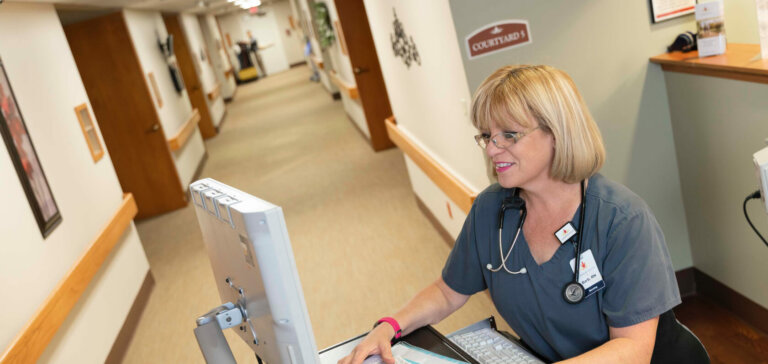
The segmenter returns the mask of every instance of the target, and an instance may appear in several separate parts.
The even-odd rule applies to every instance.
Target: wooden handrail
[[[221,84],[217,82],[215,86],[207,95],[210,101],[214,101],[215,100],[219,97],[221,89]]]
[[[137,214],[137,205],[131,192],[123,195],[123,202],[112,218],[100,232],[89,247],[47,298],[32,318],[0,357],[0,363],[4,364],[15,363],[33,363],[37,361],[67,317],[120,239],[126,229]]]
[[[686,73],[760,83],[768,83],[768,60],[760,59],[760,44],[748,44],[728,43],[726,53],[714,56],[699,58],[697,51],[687,53],[677,52],[666,53],[650,58],[650,62],[660,64],[664,71]]]
[[[330,71],[329,73],[331,80],[339,89],[344,91],[352,99],[359,99],[359,94],[358,89],[356,85],[351,85],[339,77],[335,71]]]
[[[311,59],[319,69],[324,69],[324,67],[323,60],[320,58],[313,55],[312,54]]]
[[[169,148],[170,146],[171,151],[176,151],[182,148],[186,143],[189,139],[195,129],[195,128],[200,120],[200,115],[198,109],[195,108],[187,122],[182,126],[175,136],[168,140]]]
[[[385,121],[389,137],[446,195],[460,208],[466,213],[470,211],[472,204],[477,196],[477,194],[438,163],[397,126],[394,116],[389,116]]]

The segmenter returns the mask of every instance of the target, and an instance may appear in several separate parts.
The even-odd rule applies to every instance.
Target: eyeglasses
[[[486,149],[490,142],[492,141],[494,145],[498,148],[506,148],[516,143],[523,137],[527,135],[540,128],[538,126],[527,131],[519,132],[502,132],[498,133],[493,136],[489,135],[488,133],[484,133],[473,136],[478,146],[484,149]],[[497,137],[501,135],[500,139]]]

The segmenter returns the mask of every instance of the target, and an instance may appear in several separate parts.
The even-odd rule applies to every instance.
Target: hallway
[[[302,66],[240,87],[218,136],[205,142],[209,156],[200,178],[210,177],[269,201],[283,208],[310,318],[319,350],[367,331],[376,319],[393,313],[420,289],[438,277],[450,248],[418,208],[408,178],[402,154],[397,148],[375,154],[346,115],[340,102],[334,102],[321,85],[309,82],[309,68]],[[218,305],[220,301],[193,208],[189,207],[136,223],[156,283],[125,358],[125,363],[151,363],[204,362],[193,335],[194,319]],[[499,317],[486,294],[475,295],[460,311],[435,327],[442,332],[447,333],[493,314]],[[239,363],[257,362],[250,350],[232,331],[225,333]]]

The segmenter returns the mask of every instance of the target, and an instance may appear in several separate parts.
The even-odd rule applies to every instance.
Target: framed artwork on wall
[[[650,0],[650,4],[653,24],[656,23],[694,13],[695,10],[696,0]]]
[[[44,238],[48,236],[61,222],[62,218],[28,132],[11,87],[2,61],[0,61],[0,132],[17,173],[37,223]]]

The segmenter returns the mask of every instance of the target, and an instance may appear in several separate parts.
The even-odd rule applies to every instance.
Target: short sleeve
[[[673,267],[660,226],[649,209],[645,207],[614,221],[614,227],[608,236],[608,250],[603,265],[603,277],[606,282],[602,309],[610,327],[625,327],[639,323],[660,315],[679,304],[681,300]]]
[[[464,225],[446,262],[442,272],[442,277],[446,284],[456,292],[466,295],[471,295],[487,288],[477,251],[476,232],[476,209],[477,203],[475,203],[469,213],[464,223]]]

